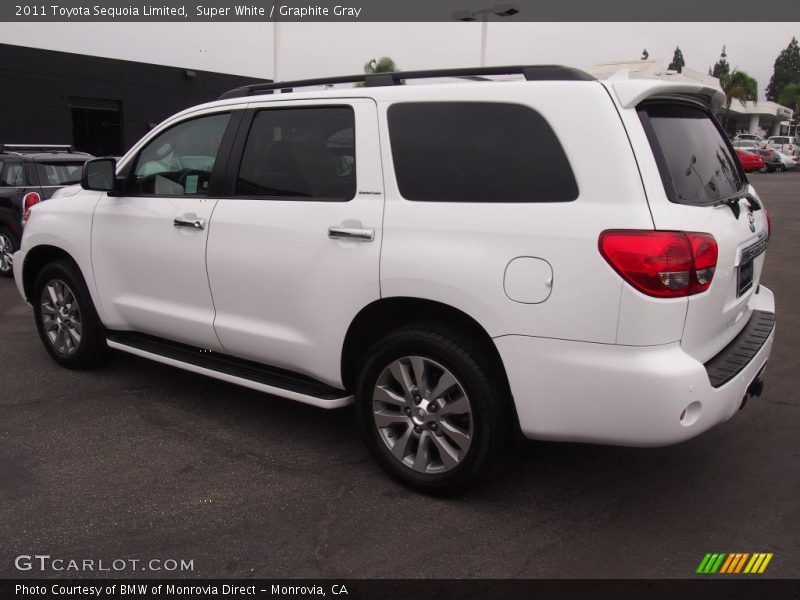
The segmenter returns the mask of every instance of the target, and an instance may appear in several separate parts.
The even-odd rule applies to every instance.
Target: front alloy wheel
[[[14,245],[8,234],[4,232],[0,232],[0,276],[9,276],[12,270],[13,262]]]
[[[473,430],[473,415],[469,398],[462,385],[451,371],[433,360],[419,356],[408,356],[394,361],[379,375],[373,391],[373,418],[380,438],[397,461],[418,473],[435,474],[447,472],[459,465],[466,455],[472,442]]]
[[[42,290],[40,301],[41,324],[49,342],[54,350],[64,356],[70,356],[76,353],[80,347],[83,328],[80,307],[75,294],[65,282],[59,279],[52,279],[45,284]]]

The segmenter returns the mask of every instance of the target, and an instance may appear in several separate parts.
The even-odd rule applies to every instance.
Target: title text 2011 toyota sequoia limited
[[[774,295],[759,283],[770,229],[767,211],[745,176],[712,112],[724,100],[720,91],[692,83],[615,77],[602,82],[572,68],[540,66],[409,72],[254,85],[226,93],[220,100],[183,111],[155,128],[120,160],[95,159],[85,166],[81,191],[34,207],[13,265],[19,291],[33,305],[38,331],[47,350],[60,365],[75,369],[93,366],[111,348],[326,409],[354,403],[369,448],[388,473],[417,488],[431,491],[460,488],[478,479],[515,429],[531,439],[651,446],[678,443],[732,417],[748,395],[759,394],[774,335]],[[397,83],[430,77],[462,79],[414,86]],[[324,85],[358,82],[364,87],[319,89]],[[520,80],[489,80],[492,75],[514,73]]]

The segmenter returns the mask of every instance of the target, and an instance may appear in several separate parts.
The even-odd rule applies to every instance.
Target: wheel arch
[[[45,244],[33,247],[27,251],[23,265],[23,280],[22,285],[26,301],[30,301],[33,294],[33,289],[37,274],[43,266],[51,262],[65,259],[74,263],[80,269],[76,260],[70,254],[60,247]]]
[[[511,398],[510,388],[505,368],[494,341],[481,324],[471,316],[459,309],[445,303],[414,297],[391,297],[377,300],[363,308],[352,321],[345,336],[341,360],[341,377],[345,389],[353,389],[357,375],[357,370],[363,356],[369,349],[373,343],[392,330],[405,326],[424,323],[439,323],[460,328],[485,343],[490,350],[497,371],[501,376],[509,398]]]

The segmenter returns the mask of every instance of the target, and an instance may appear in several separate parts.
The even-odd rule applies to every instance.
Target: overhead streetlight
[[[486,60],[487,28],[489,15],[493,15],[503,18],[512,17],[519,13],[520,9],[517,5],[511,4],[499,4],[492,7],[473,10],[466,9],[453,12],[451,16],[453,19],[466,22],[470,22],[480,20],[482,25],[481,34],[481,46],[480,67],[485,66]]]

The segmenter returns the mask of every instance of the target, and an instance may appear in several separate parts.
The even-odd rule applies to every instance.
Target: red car
[[[766,165],[762,157],[758,155],[749,153],[739,149],[734,149],[744,171],[747,172],[760,171],[765,169]]]

